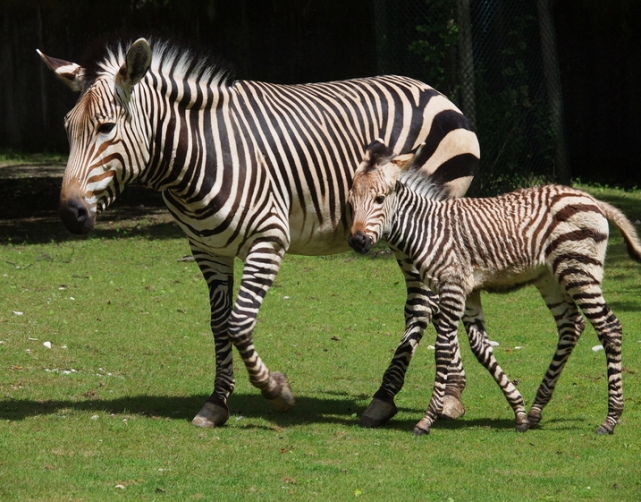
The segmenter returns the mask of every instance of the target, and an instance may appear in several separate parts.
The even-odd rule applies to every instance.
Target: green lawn
[[[317,258],[287,256],[261,311],[255,335],[256,347],[270,369],[287,372],[298,403],[286,414],[276,413],[249,384],[245,368],[237,364],[237,388],[230,400],[232,416],[224,428],[201,430],[188,424],[212,390],[214,357],[206,285],[193,261],[179,261],[190,250],[173,225],[151,219],[111,222],[107,211],[96,233],[85,239],[30,229],[27,244],[5,239],[0,256],[0,500],[288,500],[428,500],[432,501],[511,500],[582,500],[637,501],[641,499],[641,268],[629,259],[617,231],[613,231],[606,270],[605,297],[624,326],[623,348],[625,411],[613,437],[593,434],[607,410],[606,363],[593,329],[586,328],[539,426],[522,435],[514,431],[514,415],[493,380],[474,359],[463,334],[461,341],[468,383],[464,398],[468,413],[458,421],[437,421],[430,435],[416,438],[411,431],[426,409],[433,380],[433,328],[429,329],[410,368],[404,389],[397,398],[400,413],[382,429],[360,429],[356,422],[377,387],[403,330],[404,285],[396,264],[388,254],[365,257],[350,254]],[[556,336],[553,319],[533,287],[506,296],[484,295],[489,337],[501,343],[495,350],[499,362],[530,404],[554,351]],[[624,209],[633,221],[641,218],[641,194],[594,188],[592,193]]]

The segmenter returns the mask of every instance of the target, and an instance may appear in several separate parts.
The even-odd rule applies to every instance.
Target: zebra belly
[[[544,264],[539,266],[522,269],[514,267],[498,270],[490,270],[478,268],[474,270],[474,290],[482,290],[495,293],[507,293],[521,288],[533,282],[538,279],[544,274],[548,273],[548,269]]]
[[[352,250],[348,244],[349,233],[349,229],[341,224],[337,227],[317,228],[313,232],[296,231],[296,227],[290,227],[290,244],[288,253],[300,255],[317,256],[335,254]]]

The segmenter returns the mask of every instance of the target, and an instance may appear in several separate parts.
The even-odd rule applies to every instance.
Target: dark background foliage
[[[35,52],[36,47],[50,55],[78,62],[95,39],[109,33],[124,33],[129,35],[156,34],[181,38],[196,46],[210,49],[232,65],[238,78],[290,83],[331,80],[372,75],[386,70],[378,51],[382,41],[376,39],[375,23],[381,21],[381,4],[391,16],[413,2],[397,0],[125,0],[1,0],[0,10],[0,148],[34,152],[67,150],[62,118],[77,98],[60,84],[41,63]],[[571,176],[587,181],[626,185],[641,185],[641,97],[641,3],[637,0],[557,0],[553,6]],[[425,20],[417,18],[409,28],[409,39],[420,39],[421,33],[415,26],[426,25]],[[448,82],[426,82],[438,87]]]

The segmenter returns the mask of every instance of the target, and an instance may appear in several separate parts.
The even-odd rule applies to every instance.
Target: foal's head
[[[372,245],[388,232],[392,221],[395,189],[398,177],[402,170],[406,168],[418,154],[414,156],[408,155],[394,156],[387,146],[380,140],[376,140],[367,147],[364,158],[355,173],[348,199],[353,211],[353,222],[348,243],[356,251],[363,254],[368,252]]]

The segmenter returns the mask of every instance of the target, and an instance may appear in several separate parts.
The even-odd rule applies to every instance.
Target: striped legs
[[[515,414],[517,431],[524,432],[529,428],[529,422],[525,412],[525,405],[522,396],[497,363],[485,329],[483,311],[480,298],[480,291],[472,291],[466,301],[466,307],[463,322],[467,332],[472,351],[477,359],[491,374],[501,389]]]
[[[536,424],[540,421],[543,407],[549,402],[559,377],[585,326],[583,318],[577,309],[578,305],[586,318],[591,322],[605,350],[607,364],[608,386],[608,413],[606,419],[597,429],[598,434],[612,434],[623,410],[623,401],[621,371],[621,347],[622,329],[619,322],[607,305],[602,295],[599,281],[587,273],[579,273],[575,270],[567,269],[561,280],[561,285],[549,274],[536,284],[556,320],[559,336],[557,350],[536,395],[535,401],[530,410],[528,417],[532,425]]]
[[[436,373],[433,390],[429,405],[425,415],[416,425],[414,429],[414,435],[429,434],[431,427],[442,409],[448,375],[448,367],[454,358],[455,353],[454,346],[458,345],[457,338],[457,330],[459,322],[464,313],[465,293],[458,284],[444,284],[439,294],[439,310],[433,320],[437,334],[435,347]]]
[[[395,251],[398,263],[404,273],[408,295],[404,311],[406,324],[405,332],[397,348],[389,366],[384,374],[381,386],[374,395],[372,401],[361,417],[359,424],[365,427],[376,427],[384,424],[396,414],[397,410],[393,399],[400,391],[404,383],[406,373],[412,357],[432,317],[432,313],[438,310],[438,301],[434,294],[424,285],[412,263],[401,251]],[[454,355],[448,369],[448,378],[445,392],[442,416],[449,418],[457,418],[463,415],[465,411],[460,399],[466,382],[458,343],[455,338]]]
[[[210,296],[211,318],[211,327],[214,338],[216,358],[216,371],[214,385],[214,391],[200,411],[192,421],[192,425],[203,427],[211,427],[223,425],[229,417],[229,409],[227,403],[227,399],[234,389],[235,383],[233,369],[232,344],[228,334],[228,322],[231,311],[231,305],[233,289],[233,258],[221,257],[214,258],[192,246],[192,252],[208,285]]]
[[[232,345],[237,348],[249,373],[251,383],[262,391],[263,396],[270,400],[279,411],[287,411],[295,402],[285,375],[281,373],[271,373],[259,357],[254,347],[252,337],[258,311],[267,292],[273,281],[280,266],[284,249],[268,240],[255,242],[246,259],[238,296],[233,311],[231,305],[233,282],[233,258],[212,258],[192,247],[192,251],[209,286],[211,310],[211,325],[214,336],[216,352],[216,374],[213,393],[199,413],[193,420],[191,424],[202,427],[212,427],[224,424],[230,415],[226,400],[234,389],[235,383],[233,369]]]
[[[254,346],[252,337],[257,315],[261,305],[280,267],[285,249],[278,240],[264,239],[255,241],[245,260],[243,274],[237,298],[229,322],[229,336],[233,344],[237,348],[249,374],[250,383],[261,390],[264,397],[271,401],[275,408],[280,411],[287,411],[294,403],[294,398],[285,375],[281,373],[271,373],[259,356]]]

